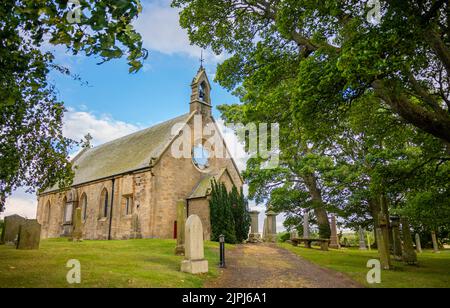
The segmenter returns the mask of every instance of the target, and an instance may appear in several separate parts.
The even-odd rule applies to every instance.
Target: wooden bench
[[[320,243],[321,250],[328,251],[329,241],[331,240],[327,239],[320,239],[302,238],[295,238],[291,239],[293,246],[297,246],[302,242],[306,243],[305,244],[305,248],[312,248],[312,244],[313,242],[317,242]]]

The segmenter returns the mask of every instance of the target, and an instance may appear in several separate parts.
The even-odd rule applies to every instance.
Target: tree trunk
[[[303,177],[303,178],[308,189],[310,195],[314,204],[314,212],[316,216],[318,222],[319,228],[319,234],[321,238],[330,238],[331,234],[331,229],[327,213],[325,209],[325,204],[322,198],[321,192],[318,186],[316,177],[313,175],[308,175]]]

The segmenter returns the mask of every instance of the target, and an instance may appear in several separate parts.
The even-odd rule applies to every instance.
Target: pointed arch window
[[[86,221],[87,217],[87,207],[88,209],[87,195],[84,193],[81,198],[82,214],[82,220],[83,222]]]
[[[101,194],[100,213],[101,213],[100,218],[104,218],[108,217],[109,205],[109,201],[108,192],[106,188],[104,188]]]
[[[63,222],[66,224],[70,224],[72,222],[73,208],[73,203],[71,202],[67,202],[66,196],[63,200],[64,212]]]
[[[50,223],[51,215],[51,206],[50,201],[47,201],[45,208],[45,223],[49,224]]]

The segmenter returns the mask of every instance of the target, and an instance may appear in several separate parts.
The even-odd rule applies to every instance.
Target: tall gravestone
[[[298,239],[299,237],[298,232],[295,228],[295,230],[290,231],[290,237],[291,241],[293,239]]]
[[[269,242],[276,242],[277,231],[276,230],[276,218],[277,214],[274,212],[270,210],[267,212],[266,213],[266,229],[267,227],[265,238],[264,236],[264,241]]]
[[[435,253],[439,253],[439,248],[437,240],[436,232],[434,231],[431,232],[431,233],[433,248],[433,252]]]
[[[250,231],[249,240],[247,240],[251,243],[257,243],[261,241],[261,236],[259,232],[259,212],[257,211],[251,211],[250,213],[251,223],[251,227]]]
[[[195,215],[191,215],[187,220],[185,226],[185,258],[181,264],[181,271],[194,274],[207,273],[208,271],[208,261],[204,259],[203,227],[199,216]]]
[[[3,244],[16,244],[18,238],[20,226],[26,222],[27,220],[24,218],[18,215],[12,215],[4,218],[4,225],[1,237],[0,243]]]
[[[268,227],[267,216],[264,220],[263,225],[263,239],[264,241],[267,237],[268,231]]]
[[[340,247],[337,231],[336,217],[333,213],[331,216],[331,229],[330,244],[329,246],[330,248],[339,249]]]
[[[177,245],[175,250],[175,254],[178,255],[184,255],[185,253],[185,233],[186,215],[187,217],[186,208],[186,202],[183,200],[179,200],[177,203]]]
[[[367,250],[367,248],[365,240],[365,230],[360,225],[359,230],[359,249],[362,250]]]
[[[421,243],[420,236],[417,232],[415,235],[416,249],[417,253],[422,253],[422,248]]]
[[[308,239],[309,239],[310,235],[309,224],[309,216],[308,212],[305,211],[304,215],[303,216],[303,238]]]
[[[41,233],[41,225],[35,220],[28,220],[20,226],[18,240],[16,248],[22,250],[32,250],[39,249]]]
[[[76,208],[74,212],[73,223],[73,229],[72,234],[69,240],[71,241],[78,242],[82,241],[83,234],[82,225],[82,210],[79,206],[79,208]]]
[[[140,225],[139,217],[138,213],[134,213],[132,214],[131,223],[131,233],[130,238],[133,239],[141,239],[142,237]]]
[[[376,229],[376,234],[378,250],[380,257],[381,265],[383,269],[388,270],[391,268],[390,252],[389,245],[389,233],[387,216],[384,213],[383,208],[379,215],[378,219],[379,221],[379,228]]]
[[[411,265],[417,264],[417,255],[415,250],[414,249],[413,245],[412,236],[410,230],[409,220],[407,218],[403,217],[401,218],[402,230],[404,247],[403,252],[403,261]]]
[[[403,256],[402,245],[400,233],[400,217],[398,216],[391,216],[391,224],[393,241],[392,245],[394,258],[397,260],[402,260]]]

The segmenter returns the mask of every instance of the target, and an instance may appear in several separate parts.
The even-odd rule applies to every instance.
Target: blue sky
[[[142,70],[135,74],[129,74],[126,59],[114,60],[97,66],[99,59],[94,57],[88,58],[81,55],[74,56],[66,53],[63,48],[51,46],[46,48],[52,50],[56,57],[56,63],[68,67],[72,73],[80,76],[87,85],[56,72],[50,73],[50,81],[56,86],[59,99],[64,102],[67,110],[64,121],[64,132],[66,136],[78,140],[88,133],[92,134],[94,146],[100,144],[188,112],[191,88],[190,84],[200,65],[201,48],[190,45],[186,32],[178,25],[178,13],[176,9],[170,8],[168,0],[146,1],[142,2],[144,10],[134,25],[143,37],[144,47],[149,50],[149,57],[146,61]],[[211,99],[214,107],[221,104],[239,103],[239,100],[213,81],[217,64],[225,59],[225,55],[214,55],[208,49],[205,53],[205,67],[212,83]],[[36,210],[36,197],[19,190],[8,201],[5,216],[15,213],[34,218]],[[229,132],[224,134],[227,141],[234,142],[233,134]],[[215,108],[213,112],[216,119],[221,116]]]

